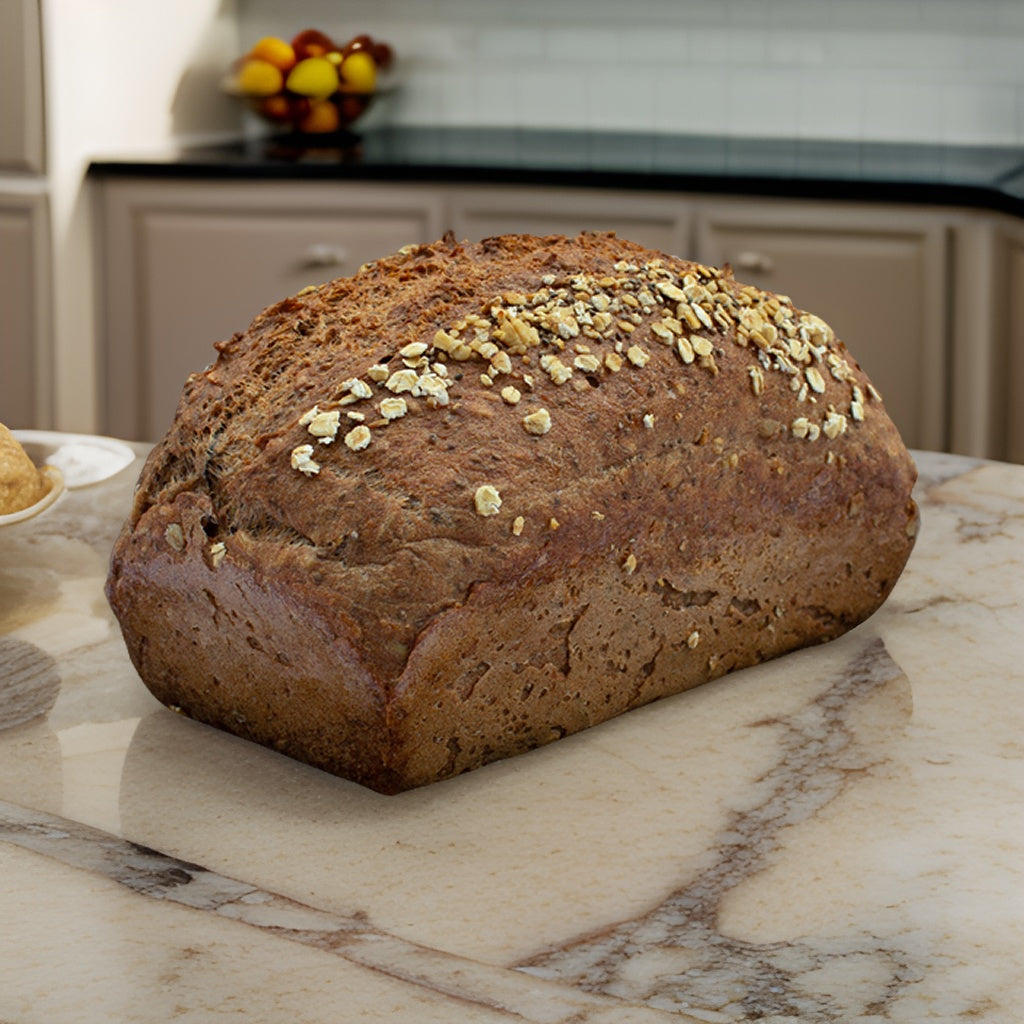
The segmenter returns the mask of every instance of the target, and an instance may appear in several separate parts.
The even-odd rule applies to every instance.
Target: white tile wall
[[[288,35],[312,25],[343,39],[364,31],[391,42],[398,53],[398,91],[376,116],[407,124],[537,126],[626,129],[773,136],[1008,144],[1024,143],[1024,0],[291,0],[237,0],[243,45],[265,34]]]

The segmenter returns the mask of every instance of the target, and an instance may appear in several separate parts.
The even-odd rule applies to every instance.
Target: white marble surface
[[[843,639],[715,682],[535,752],[426,789],[386,798],[173,714],[150,698],[128,662],[101,590],[110,544],[128,505],[138,462],[98,485],[72,487],[41,517],[0,531],[0,1022],[186,1021],[607,1022],[1020,1022],[1024,1013],[1024,468],[918,453],[923,530],[905,575],[880,613]]]

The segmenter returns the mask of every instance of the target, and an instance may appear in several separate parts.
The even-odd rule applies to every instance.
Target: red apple
[[[338,49],[332,40],[324,33],[315,29],[305,29],[297,34],[290,43],[298,61],[308,57],[322,57],[329,53]]]

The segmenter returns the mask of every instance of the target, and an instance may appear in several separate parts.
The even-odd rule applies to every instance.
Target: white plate
[[[50,465],[58,468],[68,489],[82,488],[109,478],[128,466],[136,458],[133,450],[122,442],[107,437],[34,430],[13,430],[12,434],[22,445],[36,466]]]
[[[47,465],[42,467],[41,471],[50,483],[49,489],[42,499],[28,507],[12,513],[0,515],[0,527],[23,521],[39,514],[55,502],[59,496],[64,492],[65,486],[61,472],[58,468],[52,465]]]

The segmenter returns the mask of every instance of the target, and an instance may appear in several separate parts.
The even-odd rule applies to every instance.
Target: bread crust
[[[784,298],[736,283],[730,273],[652,252],[608,234],[573,238],[516,236],[413,247],[271,307],[218,349],[217,363],[187,381],[172,428],[145,463],[131,514],[114,548],[106,591],[139,674],[158,699],[192,716],[384,793],[399,792],[514,755],[728,672],[840,634],[870,615],[888,595],[910,554],[917,528],[913,463],[866,376],[828,327]]]

